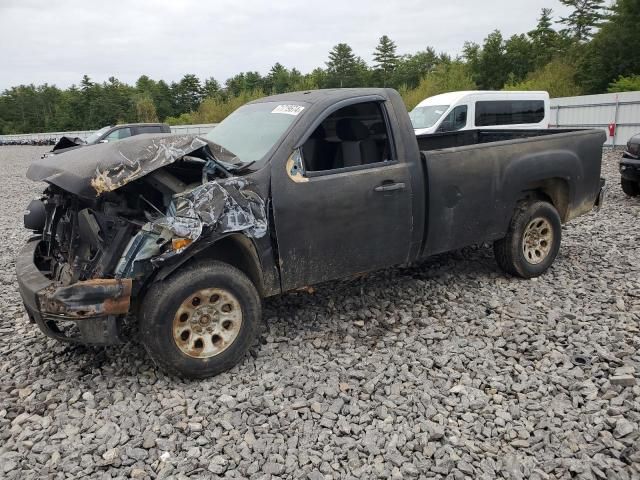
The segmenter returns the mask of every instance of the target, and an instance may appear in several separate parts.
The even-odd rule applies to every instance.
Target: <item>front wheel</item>
[[[261,318],[261,301],[255,286],[243,272],[225,263],[213,261],[191,265],[167,280],[154,284],[147,293],[142,304],[139,321],[142,342],[153,361],[167,372],[190,378],[204,378],[216,375],[236,365],[244,356],[255,340]]]
[[[625,179],[621,179],[621,186],[624,193],[629,196],[634,197],[640,195],[640,182],[637,182]]]
[[[524,278],[532,278],[542,275],[551,265],[555,259],[559,250],[561,241],[561,222],[558,212],[550,203],[543,201],[529,201],[520,204],[513,217],[505,238],[494,242],[494,252],[498,265],[507,273]]]

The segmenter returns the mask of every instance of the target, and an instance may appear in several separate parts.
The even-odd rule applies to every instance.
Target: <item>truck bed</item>
[[[521,130],[513,129],[511,130],[468,130],[457,132],[437,134],[417,135],[418,146],[421,151],[427,151],[466,146],[497,142],[515,140],[529,139],[529,138],[581,131],[580,129],[555,129]]]
[[[546,129],[542,130],[473,130],[449,134],[417,136],[428,195],[425,233],[421,256],[427,256],[453,249],[503,238],[518,202],[530,192],[544,191],[549,192],[547,196],[557,207],[563,223],[592,209],[600,191],[600,171],[604,132],[597,130]]]

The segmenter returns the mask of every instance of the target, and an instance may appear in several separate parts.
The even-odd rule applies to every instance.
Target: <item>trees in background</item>
[[[330,88],[355,87],[360,86],[366,83],[368,70],[365,62],[354,54],[352,49],[347,43],[338,43],[329,53],[329,58],[326,64],[327,75],[326,80],[326,86]]]
[[[221,84],[213,76],[202,80],[192,73],[171,84],[142,75],[133,85],[127,85],[113,77],[99,84],[85,75],[78,84],[62,90],[53,85],[22,85],[6,89],[0,96],[0,133],[17,133],[93,129],[120,122],[161,120],[172,124],[218,122],[243,103],[269,94],[318,88],[380,86],[399,89],[409,109],[424,98],[444,91],[471,89],[491,89],[548,90],[553,97],[640,89],[640,0],[617,0],[610,11],[605,8],[606,0],[559,0],[572,11],[556,23],[551,9],[542,9],[533,30],[506,38],[497,30],[489,33],[481,44],[465,42],[461,57],[455,59],[428,46],[414,53],[399,54],[396,43],[387,35],[381,36],[373,52],[371,67],[345,43],[339,43],[331,49],[324,67],[319,67],[306,74],[277,62],[263,75],[255,71],[240,72]]]
[[[640,0],[618,0],[611,9],[611,13],[590,42],[584,46],[579,62],[578,71],[578,81],[583,85],[585,93],[600,93],[606,91],[609,85],[621,76],[625,77],[640,74],[640,35],[638,29],[640,18]]]
[[[634,75],[626,77],[621,76],[617,79],[610,83],[608,90],[609,93],[632,91],[640,91],[640,75]]]
[[[508,82],[505,86],[504,90],[536,90],[549,92],[551,97],[563,97],[580,95],[581,91],[580,87],[575,81],[576,69],[572,65],[561,60],[557,59],[547,64],[541,69],[535,70],[529,73],[525,79],[519,82]]]
[[[470,73],[468,65],[460,61],[440,62],[435,69],[422,78],[417,87],[413,89],[404,87],[399,90],[408,109],[412,109],[422,100],[428,97],[442,93],[453,91],[478,89]]]
[[[560,19],[560,23],[567,25],[567,32],[579,42],[583,42],[587,41],[592,37],[594,29],[600,26],[606,15],[606,8],[604,4],[604,0],[559,0],[563,5],[572,8],[572,13],[567,16]]]
[[[373,58],[374,64],[373,68],[374,82],[380,86],[385,87],[392,83],[393,79],[393,75],[398,65],[399,57],[396,53],[397,48],[396,45],[387,35],[383,35],[379,40],[379,42],[373,54]]]

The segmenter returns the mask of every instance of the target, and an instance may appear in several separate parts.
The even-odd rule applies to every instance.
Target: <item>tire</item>
[[[496,260],[500,268],[507,273],[527,279],[542,275],[551,265],[555,259],[559,250],[561,242],[561,221],[557,210],[549,202],[533,200],[520,203],[517,208],[511,221],[506,237],[494,243],[494,252]]]
[[[192,264],[168,279],[152,285],[145,296],[140,309],[139,320],[141,340],[152,360],[161,368],[168,373],[187,378],[200,379],[214,376],[231,368],[240,362],[256,339],[262,315],[261,299],[255,286],[246,275],[236,268],[223,262],[211,261],[204,263]]]
[[[625,179],[621,179],[621,186],[624,193],[629,196],[634,197],[640,195],[640,183],[630,180]]]

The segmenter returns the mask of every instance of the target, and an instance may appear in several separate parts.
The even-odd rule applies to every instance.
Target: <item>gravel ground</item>
[[[266,327],[260,343],[241,366],[208,381],[186,382],[165,375],[153,366],[137,343],[102,349],[62,345],[46,338],[25,318],[16,288],[13,259],[27,235],[21,227],[22,208],[42,188],[23,178],[29,162],[49,147],[2,147],[0,156],[3,175],[0,204],[0,236],[7,240],[0,267],[2,319],[0,329],[0,477],[13,479],[94,477],[101,478],[322,478],[621,479],[640,478],[640,252],[640,200],[625,197],[620,189],[616,163],[620,152],[607,152],[604,170],[611,190],[602,212],[583,216],[565,227],[561,253],[549,273],[531,281],[505,277],[496,267],[490,248],[471,248],[438,257],[412,267],[387,270],[356,280],[321,285],[314,293],[293,293],[265,302]]]

